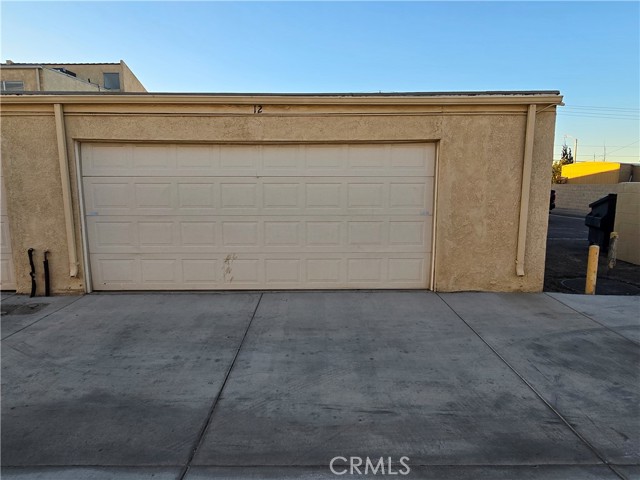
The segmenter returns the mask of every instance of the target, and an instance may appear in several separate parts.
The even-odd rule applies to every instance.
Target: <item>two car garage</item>
[[[41,267],[44,251],[48,251],[53,294],[75,294],[92,291],[316,289],[429,289],[439,291],[541,291],[543,283],[549,187],[556,107],[563,100],[557,91],[520,92],[436,92],[385,94],[166,94],[153,93],[66,94],[37,92],[1,96],[3,194],[3,279],[21,293],[30,292],[31,280],[26,251],[34,248],[37,286],[45,284]]]
[[[93,290],[301,289],[334,288],[430,288],[436,143],[246,144],[197,144],[82,143],[80,147],[84,229]]]

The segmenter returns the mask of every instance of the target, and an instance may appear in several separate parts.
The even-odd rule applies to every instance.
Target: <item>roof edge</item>
[[[4,68],[11,67],[31,67],[44,66],[67,65],[119,65],[119,62],[73,62],[69,63],[65,62],[12,62],[10,63],[0,63],[0,67]]]
[[[91,92],[25,92],[0,95],[3,103],[42,104],[58,103],[65,104],[220,104],[228,103],[241,104],[371,104],[375,105],[432,104],[549,104],[561,105],[562,97],[558,90],[539,90],[537,91],[488,91],[466,92],[412,92],[372,93],[194,93],[102,92],[98,94]]]

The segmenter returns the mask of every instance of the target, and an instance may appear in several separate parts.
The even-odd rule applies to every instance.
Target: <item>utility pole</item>
[[[564,134],[564,144],[566,147],[566,141],[567,137],[570,137],[574,139],[574,147],[572,152],[573,162],[577,162],[577,153],[578,143],[578,139],[569,134]]]

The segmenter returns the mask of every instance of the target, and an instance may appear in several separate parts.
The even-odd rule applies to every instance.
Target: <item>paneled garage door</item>
[[[95,290],[394,288],[429,288],[435,144],[267,145],[154,145],[85,143],[81,151],[85,215],[92,283]]]

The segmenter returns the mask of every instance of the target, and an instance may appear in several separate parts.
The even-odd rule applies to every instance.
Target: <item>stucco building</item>
[[[17,63],[7,59],[6,63],[0,65],[0,88],[3,93],[44,92],[146,92],[145,88],[122,59],[119,63],[70,63],[66,64],[38,63]]]
[[[596,185],[614,184],[628,182],[640,182],[640,165],[636,164],[629,164],[613,162],[588,162],[582,162],[562,165],[561,176],[565,184],[588,185]]]
[[[534,291],[542,290],[556,106],[563,100],[557,91],[380,94],[205,94],[95,93],[3,95],[1,100],[4,239],[3,264],[15,276],[2,278],[2,287],[28,293],[30,284],[27,248],[35,248],[39,291],[42,284],[41,253],[48,249],[53,293],[76,293],[97,290],[412,288],[437,290]]]

